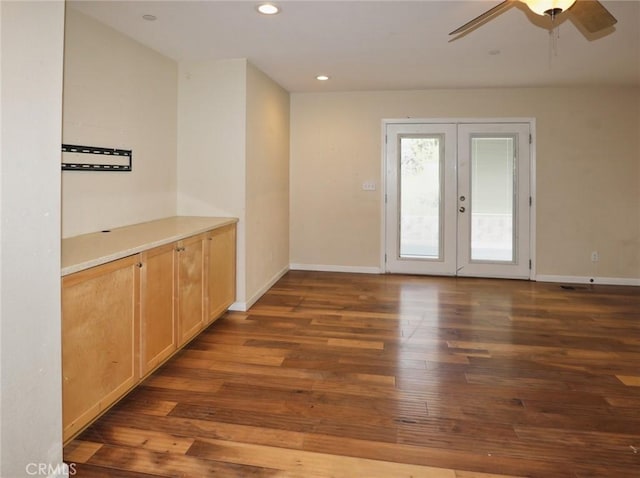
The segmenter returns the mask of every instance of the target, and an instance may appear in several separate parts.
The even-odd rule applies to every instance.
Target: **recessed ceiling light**
[[[489,55],[496,56],[494,55],[498,55],[502,52],[501,51],[497,49],[493,49],[489,51]]]
[[[269,3],[263,3],[258,6],[257,9],[261,14],[268,15],[274,15],[278,13],[279,13],[280,9],[276,5]]]
[[[325,81],[329,80],[329,76],[325,75],[320,75],[316,76],[316,79],[320,81]]]
[[[146,14],[142,15],[142,18],[148,21],[154,21],[158,18],[154,15],[150,14]]]

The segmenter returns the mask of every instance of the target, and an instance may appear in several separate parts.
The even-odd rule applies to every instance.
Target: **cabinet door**
[[[177,303],[178,325],[178,346],[182,345],[196,334],[202,327],[204,323],[205,300],[204,261],[204,247],[206,236],[198,235],[179,242],[177,248]]]
[[[64,277],[62,283],[62,343],[63,399],[63,439],[68,439],[81,429],[135,385],[139,376],[136,357],[137,351],[139,318],[138,309],[139,272],[137,256],[132,256]]]
[[[212,322],[225,312],[235,300],[236,284],[236,226],[234,224],[209,232],[208,238],[208,323]]]
[[[141,375],[145,375],[171,355],[176,349],[177,343],[175,325],[174,280],[174,261],[175,247],[173,243],[141,253],[140,281],[141,343],[140,353],[141,357]]]

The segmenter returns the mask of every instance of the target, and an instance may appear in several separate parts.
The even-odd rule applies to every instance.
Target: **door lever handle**
[[[459,208],[459,212],[463,213],[466,210],[464,206],[462,206]]]

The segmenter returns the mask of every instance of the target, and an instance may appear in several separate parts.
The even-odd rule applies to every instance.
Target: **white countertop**
[[[238,222],[237,218],[215,217],[176,216],[112,229],[108,232],[96,232],[62,239],[61,275],[63,276],[135,254],[159,246],[183,239],[187,237]]]

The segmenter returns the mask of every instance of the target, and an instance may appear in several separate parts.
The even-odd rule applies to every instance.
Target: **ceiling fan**
[[[533,12],[542,16],[549,16],[553,21],[557,15],[566,11],[572,16],[573,20],[580,24],[590,33],[596,33],[612,26],[617,22],[616,18],[597,0],[504,0],[504,1],[453,31],[448,35],[459,35],[467,32],[479,26],[512,6],[517,2],[523,3]]]

